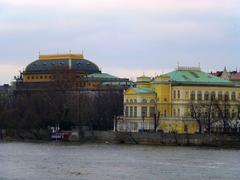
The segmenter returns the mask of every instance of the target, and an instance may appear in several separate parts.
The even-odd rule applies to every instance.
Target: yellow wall
[[[25,74],[27,75],[23,75],[23,82],[48,82],[52,80],[52,75],[50,74]]]
[[[167,82],[167,78],[162,79],[161,77],[157,77],[163,82],[159,83],[150,83],[152,82],[138,83],[137,86],[138,88],[147,87],[151,87],[155,89],[155,93],[149,94],[139,94],[134,91],[133,88],[126,91],[124,95],[124,102],[125,102],[124,106],[137,106],[139,110],[143,105],[149,108],[155,106],[156,108],[156,112],[160,112],[160,117],[159,128],[166,132],[175,131],[179,133],[184,133],[188,130],[188,133],[193,133],[198,132],[198,123],[194,120],[185,120],[183,119],[190,116],[190,107],[189,103],[190,99],[190,95],[192,91],[196,91],[195,96],[197,102],[197,92],[200,91],[202,92],[202,101],[204,101],[204,92],[208,91],[210,97],[211,92],[214,91],[216,95],[216,100],[219,90],[223,95],[226,91],[229,93],[231,108],[237,110],[237,106],[235,106],[235,102],[231,100],[231,93],[234,92],[236,93],[236,100],[240,102],[240,87],[228,86],[179,86],[173,85]],[[131,104],[127,103],[127,100],[130,101],[130,99],[137,99],[137,103],[133,103]],[[142,104],[140,103],[142,99],[147,99],[148,103],[146,104]],[[156,103],[154,105],[148,102],[154,98]],[[176,93],[176,98],[174,98],[174,90]],[[180,93],[180,98],[178,95],[178,90]],[[173,114],[175,109],[175,115]],[[139,116],[141,113],[138,113]],[[166,114],[164,113],[166,110]]]

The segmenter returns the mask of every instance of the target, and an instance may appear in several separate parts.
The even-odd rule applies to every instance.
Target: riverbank
[[[81,133],[76,132],[72,131],[70,134],[69,139],[63,141],[70,142],[78,142],[83,143],[87,142],[96,143],[100,143],[123,144],[130,144],[153,145],[159,145],[182,146],[202,146],[221,147],[240,148],[240,135],[221,135],[213,134],[209,135],[205,134],[192,134],[160,133],[148,132],[134,133],[124,132],[102,131],[85,131]],[[38,138],[34,137],[32,132],[31,134],[22,131],[21,133],[11,134],[11,136],[3,136],[3,141],[11,141],[34,142],[44,142],[51,141],[47,132],[42,130],[41,133],[37,136]]]
[[[91,138],[95,141],[99,142],[120,143],[132,144],[155,145],[166,145],[189,146],[202,146],[225,147],[239,147],[240,149],[240,136],[238,135],[217,135],[211,134],[213,135],[201,134],[183,134],[167,133],[169,134],[163,133],[150,133],[148,132],[138,133],[116,132],[106,131],[94,131],[90,137],[89,136],[90,140]]]

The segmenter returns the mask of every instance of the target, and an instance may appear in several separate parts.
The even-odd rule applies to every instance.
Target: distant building
[[[3,105],[11,99],[9,97],[12,95],[11,86],[7,84],[3,84],[5,85],[0,85],[0,104]]]
[[[222,113],[220,110],[226,101],[227,105],[223,107],[227,118],[228,117],[236,118],[238,112],[239,114],[239,104],[236,103],[240,101],[240,87],[233,84],[233,82],[202,72],[200,68],[190,67],[178,67],[176,70],[166,74],[152,78],[143,76],[137,78],[136,87],[132,87],[125,91],[124,96],[124,117],[118,117],[115,121],[115,130],[124,131],[137,132],[143,130],[152,130],[150,131],[159,130],[165,132],[192,133],[199,132],[199,126],[196,119],[192,117],[194,112],[201,122],[209,117],[215,120],[221,119]],[[209,107],[216,108],[216,110],[210,112]]]
[[[39,59],[38,59],[29,64],[21,74],[18,78],[17,76],[15,85],[16,87],[15,92],[18,93],[40,91],[58,86],[67,90],[77,91],[82,90],[90,90],[94,91],[111,89],[118,90],[122,90],[127,88],[133,84],[128,79],[120,78],[106,73],[102,73],[99,67],[94,63],[88,60],[86,60],[82,54],[73,54],[61,54],[39,55]]]
[[[0,85],[0,97],[5,97],[9,95],[10,94],[10,90],[11,86],[8,84],[3,84],[5,85]]]
[[[210,74],[218,77],[223,78],[223,79],[232,81],[235,85],[240,85],[240,72],[236,71],[238,70],[234,71],[227,71],[226,66],[223,71],[221,71],[211,72]]]

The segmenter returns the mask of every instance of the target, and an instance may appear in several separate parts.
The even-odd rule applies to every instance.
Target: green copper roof
[[[162,75],[165,76],[170,77],[170,82],[172,82],[184,84],[191,84],[208,85],[232,85],[232,82],[228,80],[225,80],[221,78],[214,76],[208,74],[199,70],[175,70],[175,71]]]
[[[94,78],[109,79],[118,79],[118,77],[105,73],[96,73],[92,74],[89,74],[88,77]]]
[[[155,92],[153,88],[132,88],[136,93],[143,94],[151,94]]]

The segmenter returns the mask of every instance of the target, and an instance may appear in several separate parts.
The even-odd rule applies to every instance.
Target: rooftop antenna
[[[71,54],[71,48],[69,51],[69,54]]]
[[[201,68],[201,65],[199,61],[198,63],[198,67]]]
[[[178,60],[177,63],[177,67],[178,69],[180,65],[178,64],[180,64]]]

